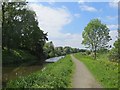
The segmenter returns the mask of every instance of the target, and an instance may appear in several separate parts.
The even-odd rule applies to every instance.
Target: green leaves
[[[110,40],[111,40],[111,37],[109,35],[109,31],[110,31],[105,24],[102,24],[100,20],[96,19],[92,19],[94,20],[91,20],[85,28],[82,34],[83,38],[82,44],[86,45],[87,46],[93,51],[95,52],[95,58],[96,56],[96,51],[102,48],[105,48]]]
[[[43,53],[43,46],[46,41],[47,40],[48,40],[46,32],[44,35],[44,32],[40,29],[38,25],[38,21],[37,21],[35,12],[27,8],[27,3],[25,2],[3,2],[2,7],[3,21],[2,26],[3,26],[2,30],[3,34],[2,33],[3,48],[7,47],[9,51],[11,49],[22,48],[30,50],[36,54],[36,56],[39,56],[41,58],[40,56],[44,56]]]
[[[118,41],[117,39],[114,43],[114,47],[109,51],[109,60],[111,61],[120,62],[120,38],[118,36]]]
[[[46,58],[54,57],[61,56],[72,53],[76,53],[80,51],[81,50],[77,48],[73,48],[68,46],[62,47],[63,46],[55,47],[54,48],[53,42],[52,44],[52,40],[51,42],[45,43],[44,48],[44,53],[46,54]]]

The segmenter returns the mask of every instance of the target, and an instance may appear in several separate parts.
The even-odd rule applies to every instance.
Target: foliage
[[[31,54],[30,53],[29,51],[16,49],[8,51],[9,50],[4,49],[3,51],[2,49],[2,54],[3,58],[1,59],[3,59],[2,64],[3,62],[3,66],[6,65],[8,66],[11,65],[13,66],[13,64],[17,66],[18,66],[24,62],[25,63],[26,62],[35,61],[36,60],[37,62],[38,58],[37,57]]]
[[[71,76],[74,66],[74,65],[71,59],[70,60],[70,56],[66,56],[66,57],[55,63],[47,65],[46,67],[42,69],[43,70],[32,74],[28,76],[22,77],[17,78],[19,79],[9,81],[7,84],[7,88],[53,88],[60,89],[70,87],[71,81]]]
[[[103,54],[99,55],[99,59],[97,61],[92,59],[91,57],[86,55],[83,55],[80,53],[76,54],[74,56],[85,64],[95,77],[101,84],[104,88],[118,88],[118,77],[120,74],[118,71],[118,63],[110,62],[107,57],[107,54]]]
[[[110,56],[108,56],[110,61],[120,62],[120,53],[119,49],[120,45],[120,40],[119,38],[116,42],[115,40],[114,47],[110,50],[109,55]]]
[[[89,55],[91,54],[91,51],[87,50],[86,49],[86,54]]]
[[[51,42],[45,43],[44,48],[43,46],[44,52],[45,53],[47,58],[54,57],[55,55],[54,44],[53,46],[52,40]]]
[[[102,48],[108,47],[107,46],[108,43],[111,39],[109,35],[109,31],[110,31],[105,24],[102,24],[100,20],[96,19],[92,19],[94,20],[91,20],[85,28],[82,34],[83,39],[82,44],[87,45],[89,49],[90,48],[93,52],[94,50],[95,58],[96,60],[96,51]]]
[[[16,49],[17,47],[17,49],[22,47],[23,48],[28,49],[32,51],[38,56],[42,56],[43,54],[43,46],[45,42],[47,39],[47,34],[43,33],[43,31],[38,27],[38,23],[35,12],[29,9],[26,2],[3,2],[2,5],[2,11],[3,17],[2,28],[3,50],[5,47],[9,50],[12,49]]]
[[[77,48],[73,48],[68,46],[62,47],[54,47],[54,43],[53,45],[52,41],[49,42],[45,43],[44,48],[44,52],[46,56],[46,58],[57,57],[58,56],[62,56],[67,54],[76,53],[81,51],[81,52],[86,50],[82,50],[81,48],[81,50]]]

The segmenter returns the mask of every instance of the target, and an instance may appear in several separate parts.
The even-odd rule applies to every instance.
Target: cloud
[[[116,30],[111,30],[110,33],[109,33],[112,39],[108,44],[113,46],[114,43],[117,39],[118,35],[118,31]]]
[[[118,8],[118,4],[119,0],[111,0],[111,2],[109,2],[109,6],[114,8]]]
[[[30,6],[36,13],[38,18],[39,24],[39,25],[41,28],[42,29],[46,32],[48,32],[49,38],[56,37],[60,36],[61,34],[60,32],[63,27],[64,26],[70,23],[71,21],[71,14],[64,8],[53,8],[41,5],[42,4],[37,5],[39,4],[30,4]]]
[[[99,13],[103,11],[103,9],[98,9],[92,6],[86,5],[86,3],[91,2],[93,2],[88,0],[88,1],[83,0],[79,0],[78,3],[80,6],[79,6],[82,11],[95,12],[99,12]],[[95,2],[97,1],[92,1]]]
[[[84,48],[86,47],[81,44],[83,39],[82,38],[82,34],[80,33],[76,34],[66,33],[67,34],[63,34],[65,35],[59,39],[55,39],[54,42],[55,45],[58,46],[69,46],[77,48]]]
[[[26,0],[26,2],[40,2],[40,0]]]
[[[82,34],[80,33],[73,34],[71,33],[63,33],[62,30],[65,25],[67,25],[72,22],[73,16],[76,17],[80,17],[80,14],[77,14],[77,13],[73,15],[71,15],[71,14],[64,5],[64,7],[56,8],[54,8],[46,6],[41,5],[43,4],[32,3],[32,5],[30,2],[29,7],[35,11],[38,19],[40,28],[44,31],[47,32],[48,32],[48,37],[50,41],[53,41],[54,45],[57,46],[69,46],[79,48],[86,48],[81,44],[83,39],[82,36]],[[112,41],[108,44],[113,44],[116,39],[115,37],[116,33],[115,31],[111,31],[110,34],[112,38]],[[113,25],[108,25],[108,26],[114,28],[112,27],[116,27],[114,25],[112,26]]]
[[[117,30],[118,28],[118,24],[111,24],[106,26],[111,30]]]
[[[117,14],[116,16],[107,16],[106,18],[110,20],[118,19],[118,18]]]
[[[97,11],[97,9],[93,7],[89,6],[88,6],[84,4],[85,5],[80,5],[80,9],[84,11],[95,12]]]
[[[47,2],[51,5],[55,4],[55,0],[50,0]]]
[[[80,16],[80,14],[77,13],[73,15],[76,17],[77,18],[81,17]]]
[[[78,3],[79,4],[84,4],[85,0],[79,0]]]
[[[61,31],[64,26],[68,24],[72,21],[72,16],[69,12],[66,7],[57,8],[47,7],[49,6],[44,6],[40,4],[39,5],[37,4],[29,4],[30,8],[33,9],[36,13],[39,23],[40,28],[44,31],[47,32],[48,32],[48,37],[51,42],[52,40],[56,47],[57,46],[68,46],[80,48],[81,48],[85,47],[81,45],[82,39],[82,38],[81,34],[76,34],[66,33],[62,33]],[[73,16],[78,17],[80,16],[80,14],[76,14]]]

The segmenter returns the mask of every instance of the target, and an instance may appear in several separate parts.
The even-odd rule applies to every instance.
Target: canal
[[[64,56],[59,56],[61,57],[55,57],[47,59],[46,59],[44,64],[40,64],[37,62],[35,62],[31,64],[32,63],[26,64],[24,64],[18,67],[10,66],[6,66],[2,67],[2,86],[5,87],[6,87],[6,83],[10,80],[13,80],[21,76],[25,76],[38,71],[40,70],[48,64],[55,62],[56,62],[62,58],[64,58]]]

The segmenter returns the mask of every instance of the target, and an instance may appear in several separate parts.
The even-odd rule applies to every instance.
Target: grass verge
[[[71,87],[71,78],[74,67],[74,65],[72,61],[70,56],[66,56],[66,57],[58,61],[59,62],[49,64],[44,68],[42,70],[24,77],[19,77],[18,79],[9,81],[7,84],[7,88],[54,88],[58,89]]]
[[[118,88],[118,79],[119,81],[118,77],[118,73],[119,75],[118,70],[118,63],[111,62],[108,60],[106,60],[107,55],[103,54],[105,55],[99,55],[101,56],[97,58],[100,58],[97,60],[93,60],[90,56],[84,55],[80,54],[82,53],[78,53],[74,55],[75,57],[84,63],[95,77],[97,81],[99,81],[104,88]]]

